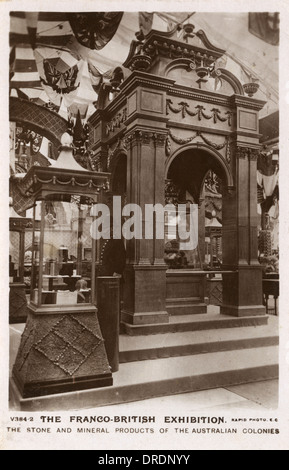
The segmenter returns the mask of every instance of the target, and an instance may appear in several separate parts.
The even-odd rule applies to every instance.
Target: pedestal
[[[69,311],[53,313],[39,313],[30,308],[29,314],[13,369],[13,378],[23,398],[27,398],[73,391],[109,386],[113,384],[111,371],[109,366],[97,317],[96,308],[92,307],[72,309]]]
[[[247,316],[264,315],[266,314],[266,310],[263,304],[262,293],[262,268],[257,266],[253,267],[248,266],[246,267],[239,267],[238,271],[231,273],[223,273],[223,303],[220,308],[220,313],[235,316]]]
[[[153,324],[160,323],[167,323],[169,319],[165,301],[166,295],[166,266],[145,266],[138,265],[134,266],[127,266],[124,276],[124,306],[121,314],[121,318],[123,322],[135,325]]]

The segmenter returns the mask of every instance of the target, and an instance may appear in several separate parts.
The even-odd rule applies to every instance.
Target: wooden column
[[[160,323],[168,321],[168,314],[166,310],[166,265],[164,261],[164,240],[151,239],[145,239],[145,204],[160,204],[165,205],[164,198],[164,177],[165,155],[164,147],[166,132],[156,132],[143,128],[134,129],[126,138],[128,155],[127,176],[127,203],[136,204],[141,208],[142,218],[142,231],[140,239],[126,240],[128,260],[124,276],[124,304],[121,317],[123,322],[134,324],[141,324]],[[153,229],[155,234],[156,227],[154,222]]]
[[[257,258],[257,203],[256,162],[258,149],[249,147],[237,146],[235,157],[235,174],[236,182],[235,189],[226,193],[223,198],[223,268],[234,272],[223,275],[223,304],[221,308],[221,313],[236,316],[248,316],[265,314],[265,309],[262,303],[262,270]]]

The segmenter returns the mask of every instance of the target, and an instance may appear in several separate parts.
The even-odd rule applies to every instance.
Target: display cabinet
[[[64,134],[58,160],[49,167],[32,166],[23,180],[23,186],[34,201],[31,283],[31,296],[27,321],[13,369],[13,385],[24,398],[95,388],[112,385],[112,375],[105,349],[103,337],[98,320],[95,293],[95,258],[96,242],[91,235],[93,205],[102,199],[102,194],[108,187],[108,174],[84,170],[74,159],[71,135]]]

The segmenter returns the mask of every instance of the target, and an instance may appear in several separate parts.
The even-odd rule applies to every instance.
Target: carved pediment
[[[194,26],[187,24],[182,27],[178,26],[170,32],[164,32],[153,30],[146,36],[137,34],[138,40],[132,42],[128,56],[123,65],[133,70],[135,63],[135,57],[143,55],[151,59],[151,63],[147,68],[147,72],[151,65],[156,58],[168,58],[172,60],[182,58],[191,59],[198,65],[205,63],[205,65],[211,65],[226,52],[225,50],[218,48],[211,43],[203,30],[194,32]]]
[[[195,31],[194,25],[190,24],[186,24],[178,27],[169,32],[164,32],[153,30],[146,36],[141,33],[136,34],[138,40],[132,41],[128,57],[122,66],[128,69],[145,72],[175,80],[177,84],[197,88],[229,95],[234,93],[243,94],[243,90],[239,80],[228,71],[223,68],[225,61],[223,57],[225,50],[217,47],[212,44],[203,30]]]

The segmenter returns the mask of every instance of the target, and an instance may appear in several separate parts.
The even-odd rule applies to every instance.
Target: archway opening
[[[169,267],[175,269],[209,269],[213,270],[220,269],[222,264],[222,196],[224,189],[228,184],[228,178],[223,164],[211,153],[204,149],[196,148],[188,148],[176,156],[171,162],[168,168],[166,186],[166,203],[185,204],[186,210],[187,226],[190,222],[190,205],[195,203],[198,207],[198,238],[196,248],[189,250],[182,249],[182,244],[178,237],[174,240],[171,234],[177,233],[173,226],[178,221],[168,218],[166,222],[165,260]]]

